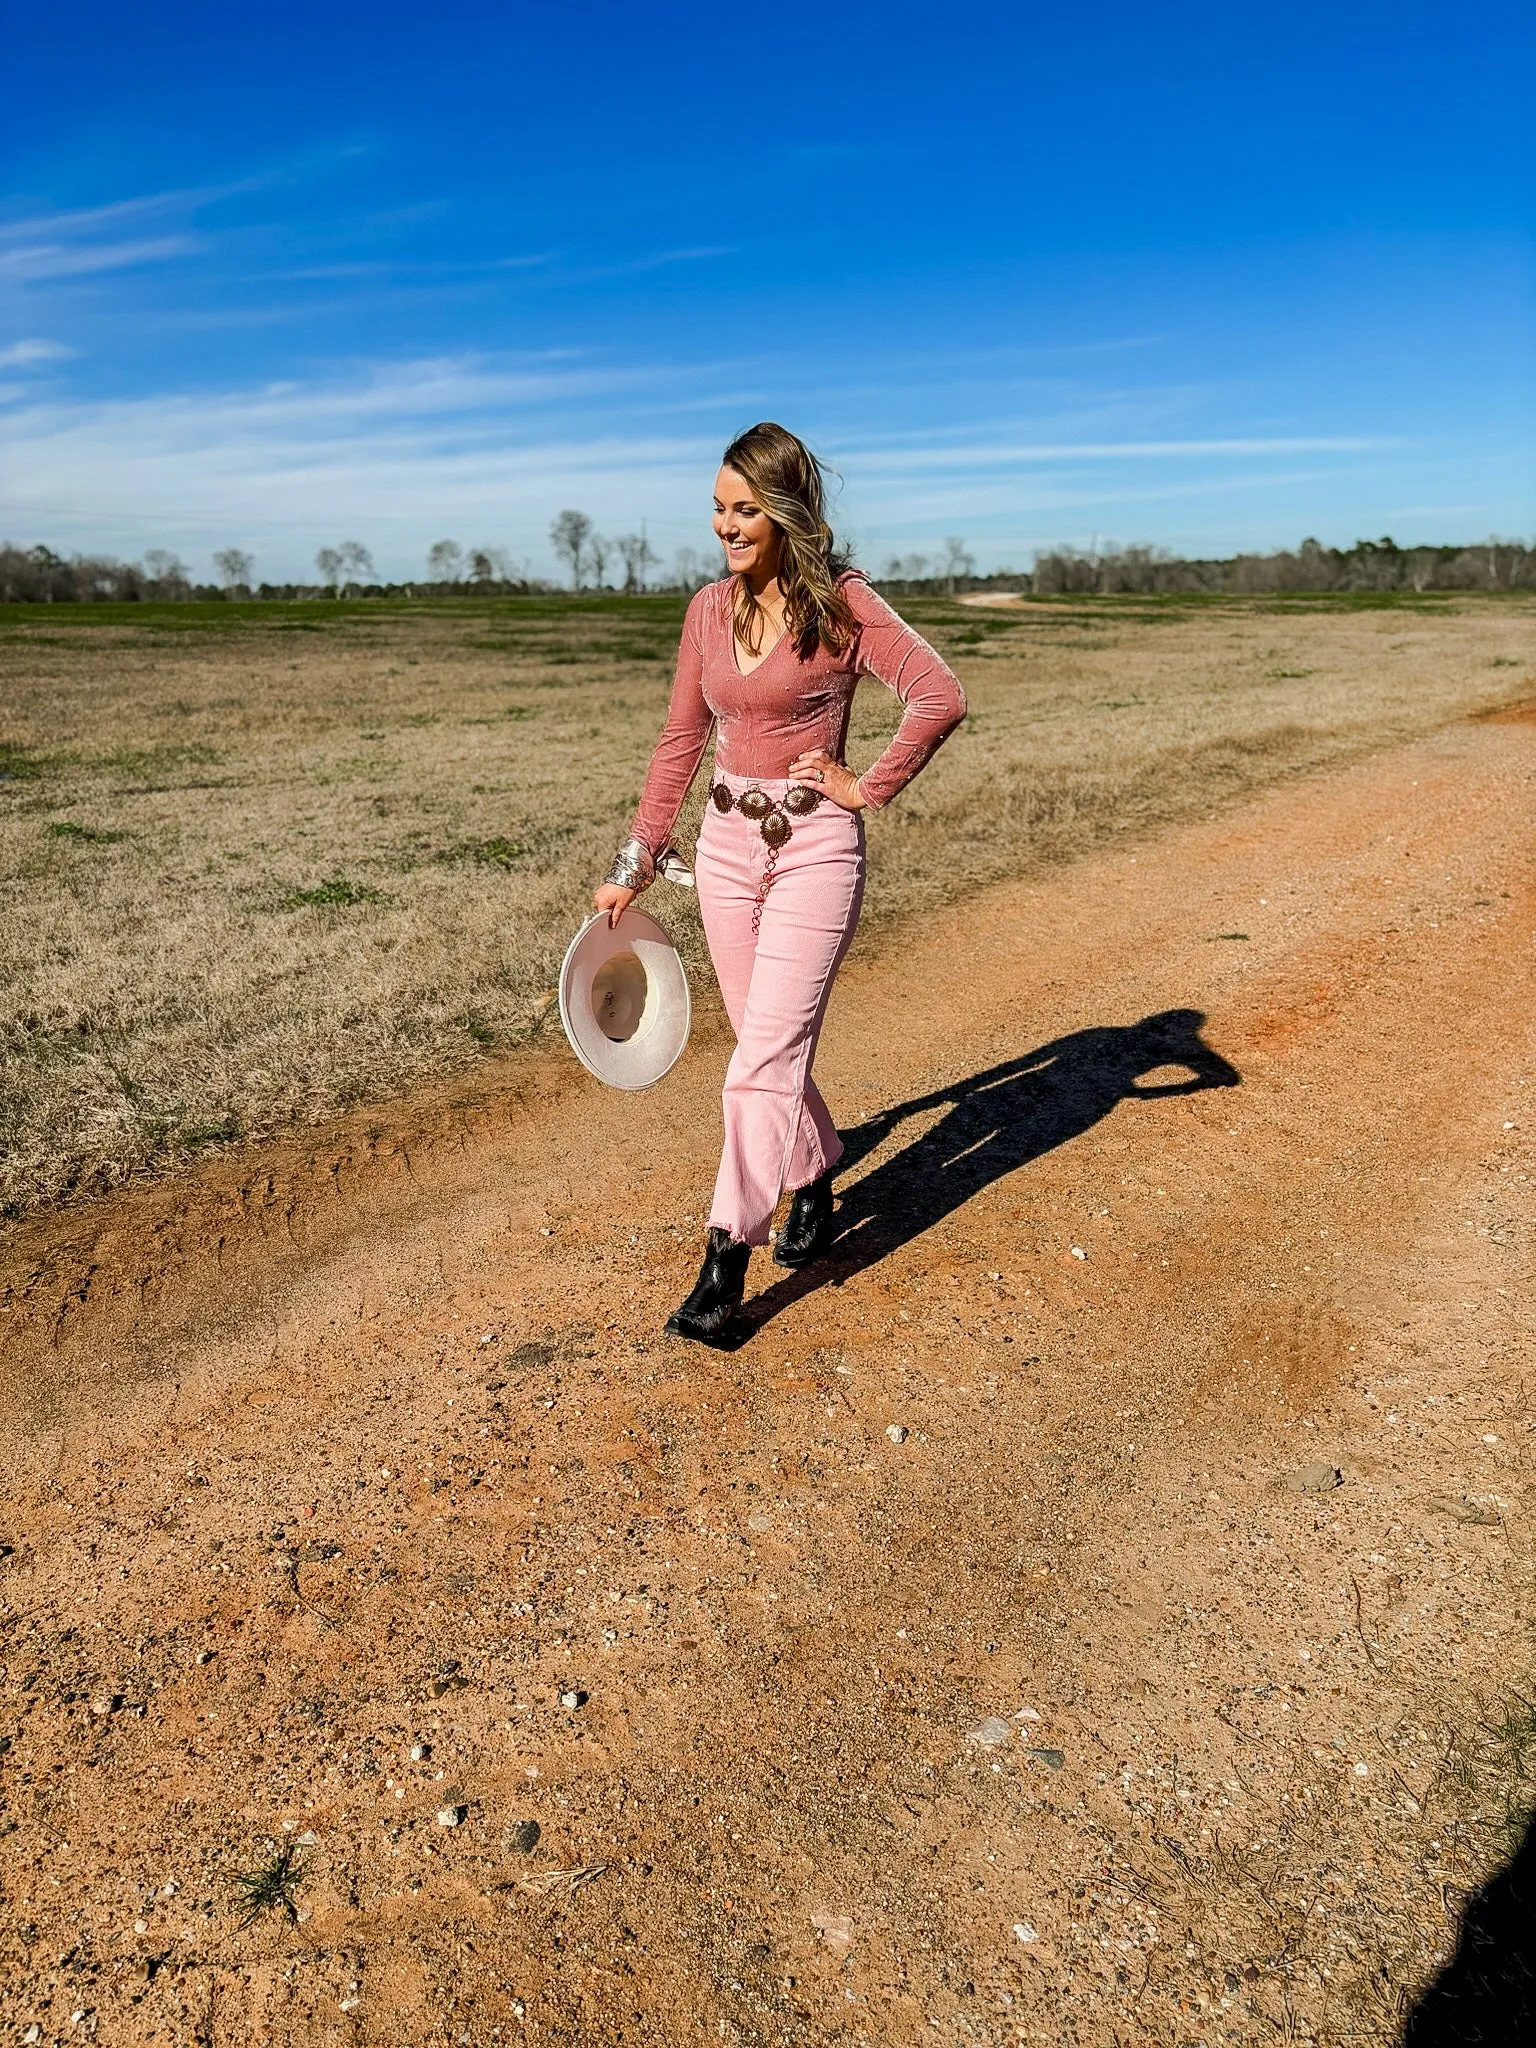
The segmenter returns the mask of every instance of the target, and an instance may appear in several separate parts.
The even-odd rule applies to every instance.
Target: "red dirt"
[[[1532,1666],[1524,1599],[1533,1446],[1527,1396],[1536,731],[1486,721],[1031,885],[996,890],[844,972],[818,1071],[861,1156],[843,1186],[853,1251],[793,1281],[755,1261],[761,1327],[731,1356],[676,1346],[657,1332],[692,1275],[717,1138],[718,1031],[646,1098],[607,1095],[554,1051],[307,1142],[24,1227],[5,1246],[4,1630],[5,2017],[42,2040],[501,2043],[1390,2041],[1478,1869],[1436,1771],[1447,1713]],[[298,1919],[238,1928],[233,1879],[286,1835],[306,1840]],[[544,1831],[528,1854],[506,1832],[526,1818]],[[1314,1465],[1343,1483],[1297,1491]]]

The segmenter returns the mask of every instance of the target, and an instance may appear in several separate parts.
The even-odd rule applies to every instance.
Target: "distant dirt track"
[[[948,912],[843,977],[817,1072],[852,1142],[837,1258],[789,1281],[754,1261],[755,1334],[728,1357],[673,1345],[658,1328],[693,1275],[718,1136],[718,1035],[647,1097],[607,1095],[555,1049],[294,1145],[23,1226],[4,1242],[4,1522],[7,2017],[62,2036],[83,2009],[111,2042],[1041,2043],[1393,2040],[1501,1844],[1488,1821],[1516,1767],[1479,1738],[1501,1687],[1531,1685],[1530,1588],[1536,718],[1517,712],[1469,725]],[[238,1928],[232,1880],[287,1834],[307,1841],[298,1919]],[[525,1818],[544,1831],[526,1855],[507,1832]]]

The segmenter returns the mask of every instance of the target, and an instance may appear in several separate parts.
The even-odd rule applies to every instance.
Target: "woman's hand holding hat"
[[[832,757],[823,748],[803,752],[789,765],[789,778],[820,788],[826,797],[843,809],[856,812],[866,807],[866,799],[852,770]]]
[[[634,900],[638,892],[630,888],[606,882],[595,890],[594,902],[597,912],[607,912],[610,928],[616,927],[624,912]]]

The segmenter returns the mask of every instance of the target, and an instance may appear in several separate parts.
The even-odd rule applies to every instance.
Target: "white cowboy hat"
[[[579,1060],[600,1081],[623,1090],[640,1090],[660,1080],[678,1060],[688,1040],[692,1002],[683,965],[665,930],[648,914],[629,906],[612,928],[606,912],[598,912],[583,924],[567,949],[559,980],[558,996],[562,1026]]]

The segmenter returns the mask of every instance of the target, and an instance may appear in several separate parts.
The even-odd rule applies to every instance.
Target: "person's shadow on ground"
[[[1530,1824],[1511,1861],[1467,1901],[1455,1954],[1419,1999],[1403,2033],[1403,2048],[1528,2048],[1536,2039],[1536,1824]]]
[[[919,1236],[995,1182],[1090,1129],[1123,1101],[1154,1099],[1240,1085],[1239,1071],[1201,1040],[1204,1012],[1181,1008],[1151,1015],[1132,1025],[1095,1027],[1074,1032],[943,1089],[880,1112],[844,1135],[840,1179],[907,1121],[942,1109],[938,1121],[840,1195],[832,1251],[812,1267],[784,1276],[747,1304],[739,1320],[743,1342],[790,1304],[826,1284],[840,1284]],[[1149,1082],[1141,1078],[1169,1068],[1186,1070],[1184,1077]]]

